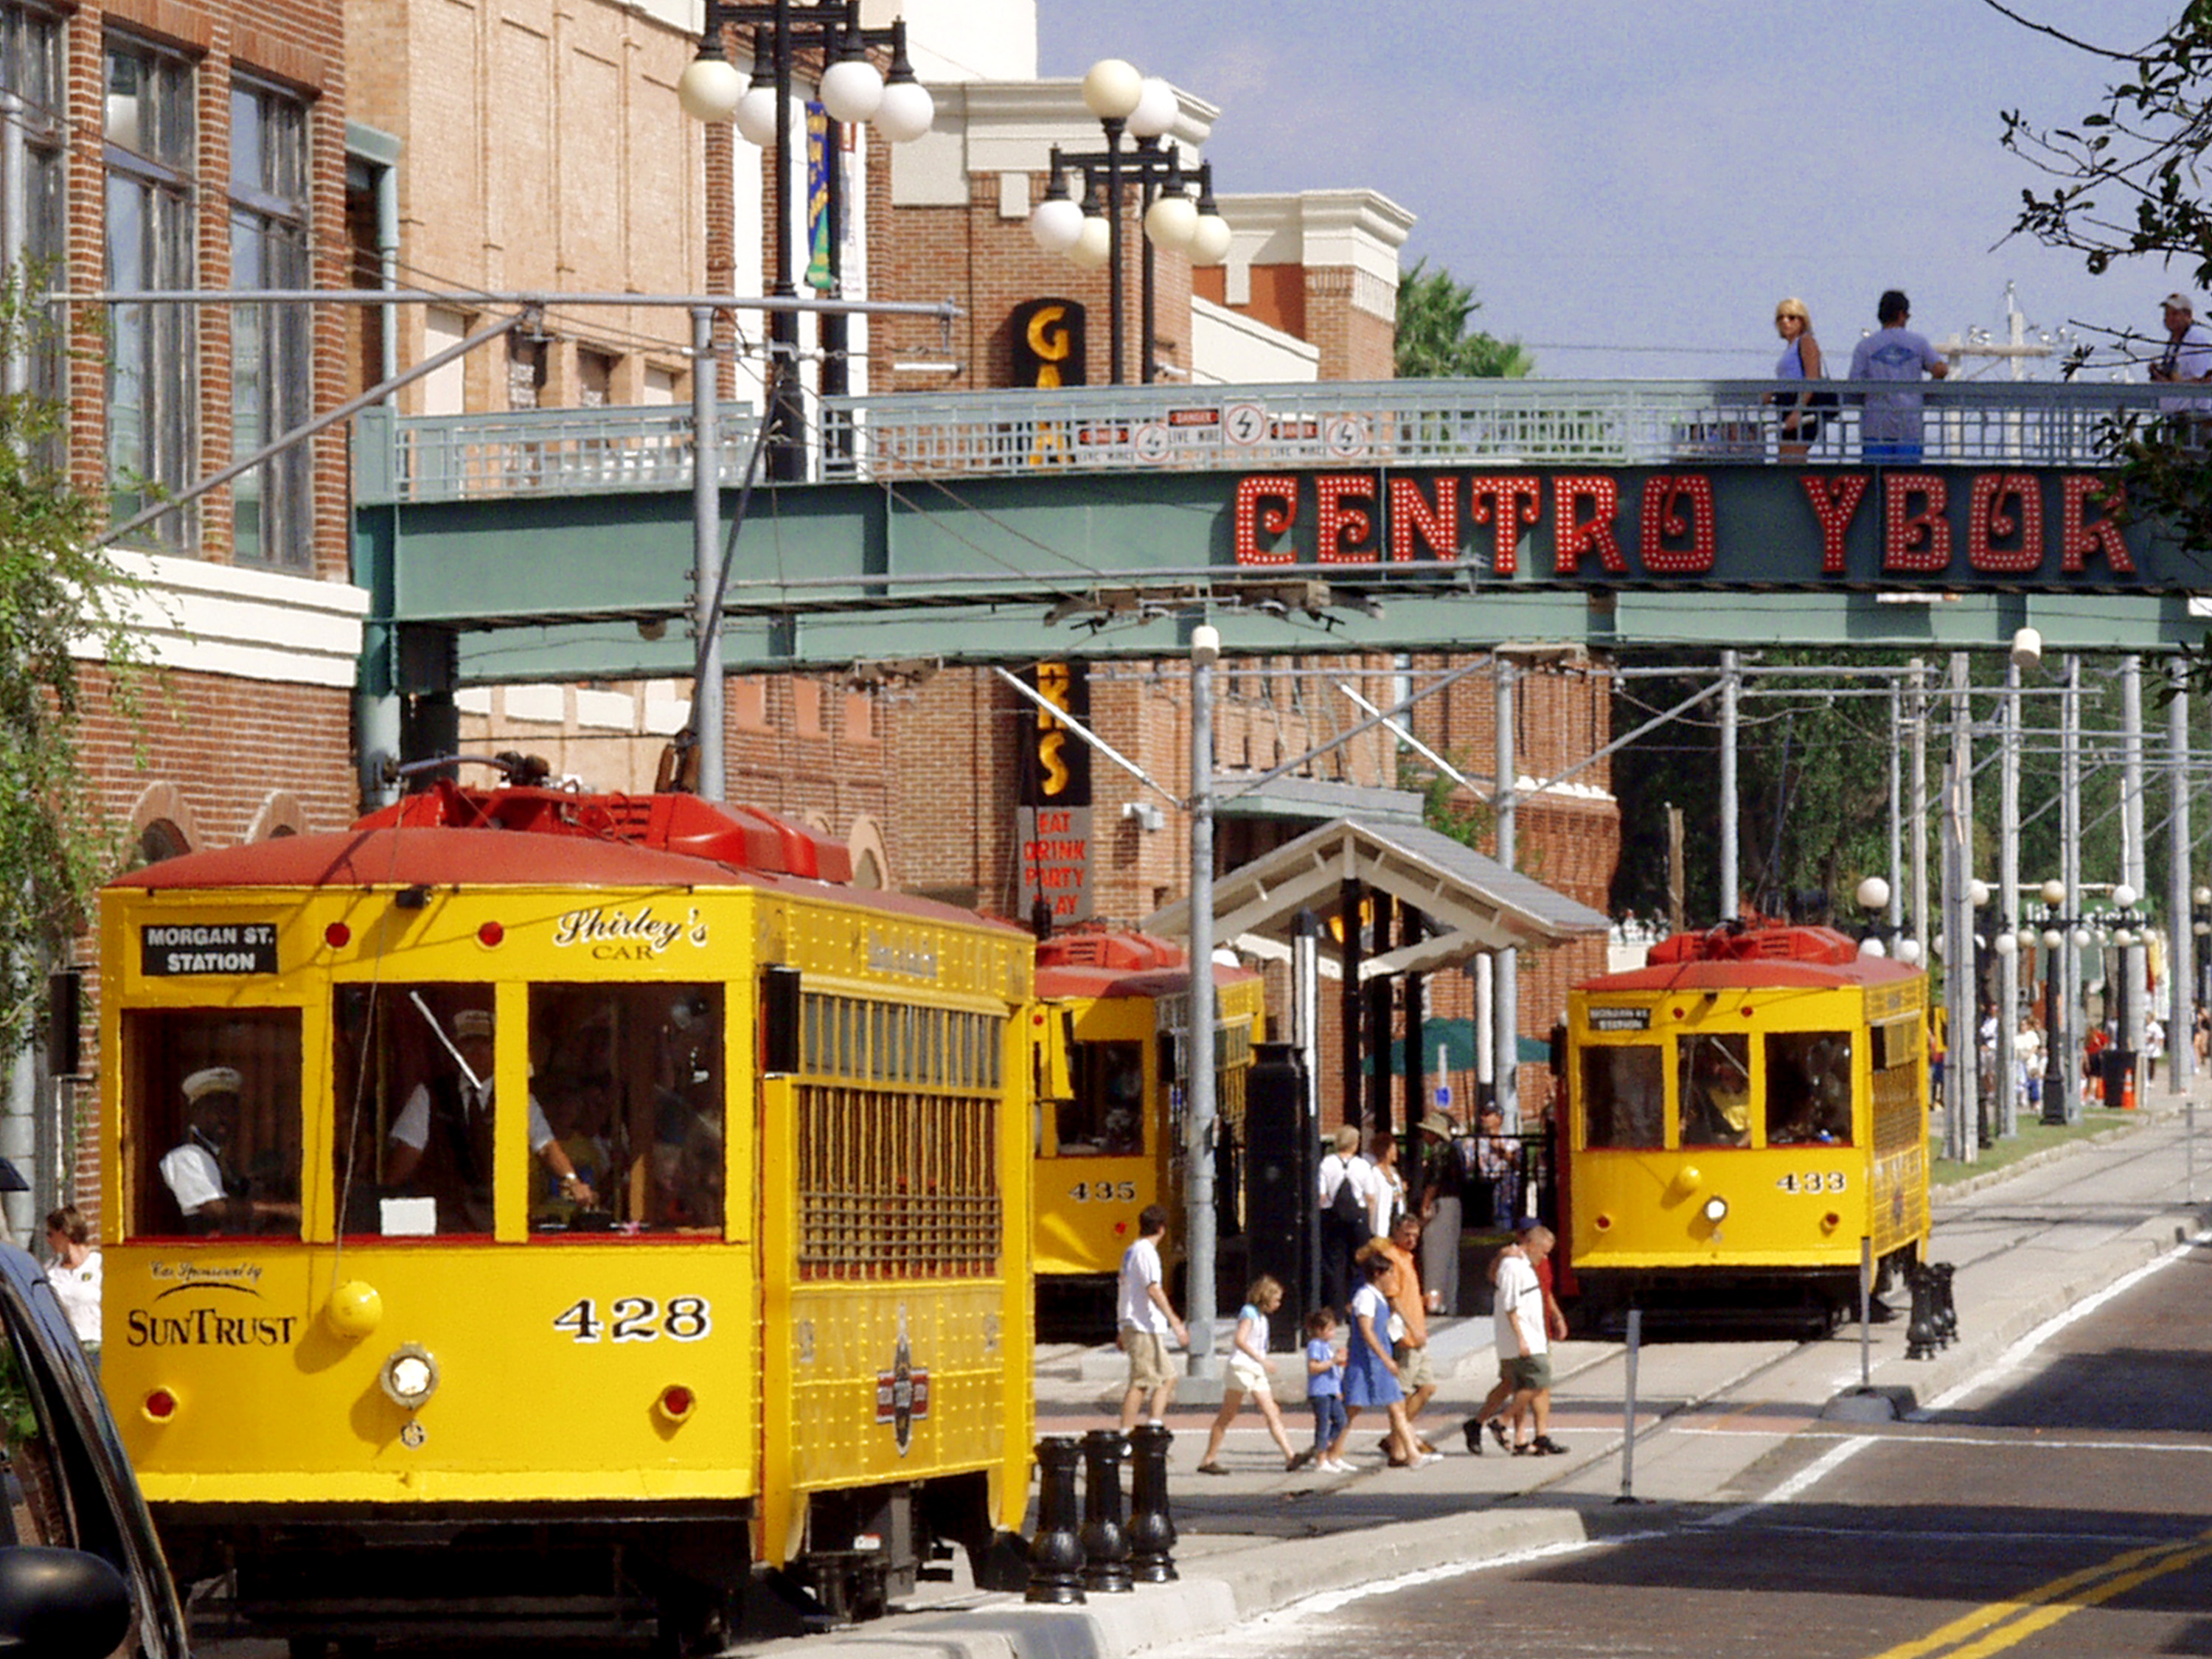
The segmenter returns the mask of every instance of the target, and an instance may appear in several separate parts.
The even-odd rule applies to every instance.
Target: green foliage
[[[1480,852],[1493,848],[1497,813],[1486,802],[1468,799],[1459,785],[1440,772],[1424,776],[1401,774],[1401,787],[1419,789],[1424,797],[1423,818],[1425,826]],[[1454,763],[1463,773],[1467,769],[1455,759]]]
[[[33,390],[0,390],[0,1061],[17,1053],[33,1030],[45,952],[58,951],[80,930],[91,892],[115,860],[117,839],[106,824],[76,739],[87,695],[71,647],[87,648],[105,659],[127,710],[137,653],[121,608],[134,584],[104,550],[91,545],[100,518],[98,501],[74,486],[62,469],[65,413],[55,400]],[[51,332],[24,296],[44,280],[17,270],[0,280],[0,364],[29,364],[51,349]]]
[[[1401,379],[1450,378],[1523,378],[1534,371],[1534,361],[1519,344],[1469,328],[1472,315],[1481,307],[1471,288],[1455,281],[1447,270],[1425,273],[1425,258],[1401,276],[1396,302],[1395,374]]]

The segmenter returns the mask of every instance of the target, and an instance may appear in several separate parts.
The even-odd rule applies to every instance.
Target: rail
[[[1931,382],[1902,393],[1895,384],[1826,382],[1816,390],[1836,396],[1802,456],[1784,452],[1778,398],[1796,399],[1805,386],[1764,381],[1576,382],[1520,380],[1213,386],[1135,386],[884,396],[825,400],[813,475],[828,481],[886,482],[915,477],[1049,476],[1085,471],[1254,471],[1288,467],[1631,466],[1899,464],[2083,467],[2100,464],[2112,418],[2171,410],[2179,399],[2172,388],[2106,384]],[[654,405],[392,418],[389,482],[365,468],[363,499],[427,503],[514,495],[672,490],[690,484],[690,410]],[[1885,399],[1917,398],[1918,453],[1869,452]],[[741,476],[758,419],[749,408],[724,414],[721,476],[732,485]]]

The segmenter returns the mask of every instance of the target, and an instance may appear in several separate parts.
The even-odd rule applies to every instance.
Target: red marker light
[[[487,921],[478,928],[477,936],[480,944],[489,948],[498,947],[504,940],[504,929],[502,925],[495,921]]]
[[[333,922],[325,928],[324,938],[326,945],[332,949],[343,949],[350,941],[351,935],[349,927],[343,922]]]
[[[696,1397],[690,1389],[683,1385],[670,1385],[663,1390],[657,1403],[661,1413],[672,1421],[681,1422],[691,1413],[696,1405]]]
[[[178,1403],[173,1393],[164,1388],[158,1388],[148,1393],[143,1402],[143,1413],[150,1420],[159,1423],[169,1420],[175,1413]]]

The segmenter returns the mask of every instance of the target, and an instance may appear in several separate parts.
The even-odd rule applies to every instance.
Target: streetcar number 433
[[[1775,1183],[1781,1191],[1794,1194],[1840,1193],[1848,1189],[1848,1173],[1838,1169],[1826,1171],[1814,1170],[1784,1173]]]
[[[696,1341],[711,1332],[711,1309],[706,1297],[681,1296],[670,1298],[665,1305],[648,1297],[622,1297],[611,1299],[604,1321],[593,1297],[580,1299],[553,1317],[552,1328],[568,1334],[575,1343],[595,1343],[607,1337],[617,1342],[653,1341],[664,1335],[677,1341]]]

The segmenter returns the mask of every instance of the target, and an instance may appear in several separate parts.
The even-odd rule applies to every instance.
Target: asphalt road
[[[1426,1575],[1359,1597],[1323,1597],[1188,1649],[1155,1650],[1161,1659],[1356,1654],[1362,1659],[1560,1659],[1564,1656],[1635,1656],[1637,1659],[1907,1659],[2212,1654],[2212,1251],[2199,1247],[2078,1317],[2011,1370],[1929,1402],[1915,1420],[1869,1426],[1824,1423],[1793,1437],[1735,1484],[1747,1502],[1668,1508],[1662,1522],[1622,1507],[1607,1515],[1604,1537],[1562,1553],[1449,1576]]]

